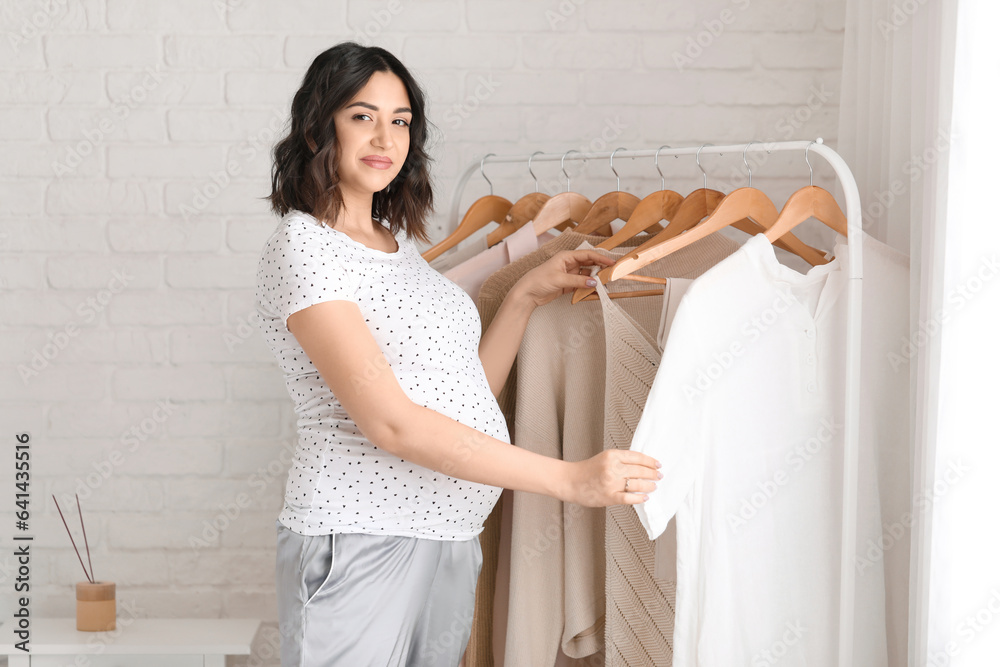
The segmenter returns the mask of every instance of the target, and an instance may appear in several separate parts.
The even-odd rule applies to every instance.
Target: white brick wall
[[[835,146],[844,0],[543,0],[538,1],[480,0],[171,0],[17,0],[0,5],[0,413],[5,435],[29,430],[34,442],[32,517],[39,548],[33,571],[36,615],[73,614],[72,585],[81,575],[49,494],[65,500],[81,492],[97,573],[118,581],[120,601],[133,601],[145,616],[258,616],[274,624],[273,523],[279,508],[296,420],[276,366],[254,326],[252,303],[256,256],[275,223],[261,198],[269,191],[270,149],[306,68],[318,52],[346,38],[381,45],[397,53],[426,87],[434,130],[435,237],[445,234],[445,214],[458,173],[484,153],[556,151],[824,137]],[[808,173],[798,156],[774,155],[755,171],[755,181],[782,201]],[[746,178],[739,158],[704,152],[711,185],[728,191]],[[496,165],[489,169],[497,193],[515,197],[534,188],[523,165]],[[619,167],[623,188],[641,195],[659,185],[652,163],[626,160]],[[596,197],[615,185],[607,165],[588,164],[574,182],[574,189]],[[684,193],[702,182],[692,160],[660,160],[671,186]],[[278,665],[274,627],[258,636],[255,664]],[[5,501],[0,536],[13,532],[10,462],[0,465]],[[562,190],[564,182],[555,162],[535,166],[544,190]],[[486,192],[485,183],[474,177],[463,198],[465,205]],[[0,558],[1,600],[9,600],[9,570]],[[830,184],[830,171],[817,167],[817,178]]]

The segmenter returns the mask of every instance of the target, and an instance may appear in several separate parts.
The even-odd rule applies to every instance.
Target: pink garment
[[[510,263],[536,250],[545,243],[557,237],[553,233],[545,232],[540,236],[535,236],[533,224],[527,223],[499,243],[444,272],[444,276],[462,287],[474,300],[478,298],[479,292],[484,282],[495,272]]]

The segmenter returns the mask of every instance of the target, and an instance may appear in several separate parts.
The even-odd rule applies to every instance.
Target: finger
[[[642,452],[631,450],[626,450],[627,453],[624,459],[624,462],[635,465],[644,466],[655,469],[661,467],[660,461]]]
[[[657,486],[656,482],[653,480],[630,477],[628,480],[628,493],[648,494],[656,490]],[[622,483],[624,487],[624,480]]]
[[[621,491],[622,502],[619,504],[627,504],[631,505],[644,503],[650,499],[647,494],[633,492],[631,483],[630,486],[630,492]]]
[[[565,287],[571,289],[596,287],[596,282],[598,279],[588,275],[567,274],[567,283]]]
[[[601,265],[606,266],[616,263],[615,259],[595,250],[590,250],[585,249],[581,250],[570,251],[569,260],[580,266]]]
[[[565,274],[565,278],[560,278],[558,285],[562,294],[572,293],[577,289],[592,289],[596,286],[597,282],[587,282],[598,280],[588,275]]]
[[[624,476],[632,478],[654,480],[662,479],[662,474],[659,469],[643,465],[629,464],[625,466]]]
[[[627,477],[633,476],[654,479],[658,477],[660,464],[657,460],[650,456],[641,452],[632,450],[605,450],[615,452],[611,465],[612,473]]]

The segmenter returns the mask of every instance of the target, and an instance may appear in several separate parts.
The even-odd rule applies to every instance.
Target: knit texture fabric
[[[618,505],[605,508],[605,549],[606,575],[605,666],[610,667],[664,667],[672,664],[672,639],[675,613],[676,579],[664,581],[654,576],[655,556],[654,542],[649,540],[632,506]],[[608,297],[603,286],[597,285],[603,308],[606,348],[606,367],[604,441],[606,449],[628,449],[658,369],[661,352],[656,343],[656,330],[651,328],[652,320],[638,323]],[[676,529],[671,521],[667,531]]]

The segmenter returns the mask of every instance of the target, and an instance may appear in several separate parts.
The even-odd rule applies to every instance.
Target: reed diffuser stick
[[[85,543],[86,550],[88,557],[88,564],[90,568],[91,579],[92,583],[94,581],[93,568],[89,548],[89,544],[87,538],[82,514],[82,510],[79,499],[78,494],[75,494],[81,526]]]
[[[69,536],[72,544],[80,562],[82,568],[84,569],[85,575],[90,583],[95,583],[93,578],[87,571],[86,567],[83,562],[74,540],[62,512],[54,495],[52,497]]]

